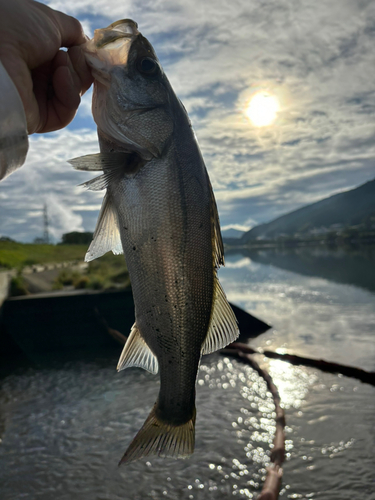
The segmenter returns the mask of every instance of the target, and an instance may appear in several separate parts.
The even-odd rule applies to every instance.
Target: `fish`
[[[82,184],[93,191],[106,190],[93,238],[84,260],[90,261],[111,250],[115,254],[124,253],[130,277],[135,307],[135,322],[121,354],[117,367],[119,371],[131,367],[140,367],[154,374],[160,372],[160,389],[156,402],[144,424],[128,447],[119,464],[129,463],[147,456],[186,458],[194,452],[196,411],[195,404],[195,387],[201,356],[223,348],[239,336],[237,321],[218,279],[217,270],[225,261],[217,207],[207,170],[186,110],[174,92],[151,44],[138,30],[138,25],[130,19],[123,19],[95,32],[93,38],[85,44],[84,53],[94,78],[92,113],[97,126],[100,152],[69,160],[75,169],[87,171],[102,171],[101,175]]]

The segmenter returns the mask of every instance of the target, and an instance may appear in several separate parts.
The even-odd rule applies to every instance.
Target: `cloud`
[[[112,0],[52,0],[45,3],[79,18],[89,33],[118,19],[129,17],[137,21],[141,30],[151,41],[176,92],[187,108],[197,135],[215,191],[222,225],[248,226],[265,221],[344,189],[349,189],[375,177],[375,148],[373,119],[375,107],[375,3],[353,0],[302,0],[296,4],[285,0],[243,0],[171,1],[120,2]],[[83,208],[100,206],[101,194],[79,192],[73,186],[84,175],[70,170],[64,159],[98,150],[90,108],[90,94],[86,94],[74,123],[66,131],[33,139],[27,165],[0,185],[0,206],[4,208],[0,232],[19,238],[29,238],[36,225],[28,226],[28,213],[41,207],[48,192],[72,215],[81,216],[83,229],[93,229],[97,211]],[[281,108],[274,125],[257,129],[249,121],[244,112],[251,96],[259,90],[266,90],[278,97]]]
[[[46,204],[48,207],[48,212],[51,236],[55,241],[59,241],[62,234],[73,231],[84,231],[82,216],[79,215],[70,210],[66,210],[66,205],[53,195],[51,194],[46,196]]]
[[[46,202],[50,218],[50,230],[55,240],[59,240],[62,233],[77,230],[85,230],[87,222],[79,212],[87,210],[87,205],[91,206],[91,211],[97,214],[103,195],[100,193],[86,192],[76,185],[90,178],[89,174],[76,171],[66,162],[70,158],[99,151],[95,132],[90,130],[81,130],[79,134],[66,130],[44,136],[31,136],[30,141],[30,148],[27,160],[24,166],[0,184],[0,203],[1,209],[0,234],[10,236],[22,241],[29,241],[42,235],[43,229],[42,209]]]
[[[249,230],[255,222],[250,220],[251,221],[246,221],[249,223],[245,225],[237,224],[233,224],[225,225],[227,226],[221,225],[222,232],[228,229],[233,229],[244,232]]]

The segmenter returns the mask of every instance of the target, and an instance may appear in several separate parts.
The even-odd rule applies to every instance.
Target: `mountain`
[[[237,238],[237,239],[242,237],[244,233],[245,232],[234,228],[227,228],[229,229],[221,230],[222,237],[225,238]]]
[[[301,237],[309,235],[320,234],[334,230],[356,226],[369,229],[375,227],[375,178],[354,189],[334,195],[299,209],[277,218],[271,222],[259,225],[246,232],[238,242],[244,244],[252,240],[259,239],[268,239],[272,240],[281,236],[293,236],[297,235]]]

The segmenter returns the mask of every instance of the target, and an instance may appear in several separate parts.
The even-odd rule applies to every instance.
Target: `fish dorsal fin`
[[[140,367],[156,375],[158,371],[158,361],[156,357],[152,352],[143,338],[135,322],[121,354],[117,367],[118,371],[131,367]]]
[[[209,327],[207,335],[201,349],[202,354],[208,354],[223,348],[236,340],[239,335],[238,323],[235,315],[227,300],[224,292],[216,275],[215,278],[214,297]]]
[[[109,251],[111,251],[116,255],[123,253],[120,235],[118,219],[117,214],[111,201],[111,199],[107,193],[103,200],[102,206],[100,211],[96,228],[93,236],[93,240],[90,245],[85,257],[85,261],[89,262],[103,255]]]
[[[221,234],[219,217],[216,203],[211,183],[208,178],[209,183],[210,193],[210,203],[211,219],[213,227],[213,239],[214,261],[215,267],[218,268],[222,265],[224,265],[224,248]]]

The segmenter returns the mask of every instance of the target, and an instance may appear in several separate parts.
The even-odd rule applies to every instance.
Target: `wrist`
[[[8,74],[0,60],[0,86],[1,90],[0,99],[0,180],[6,177],[24,164],[28,148],[28,141],[26,117],[23,105],[20,96],[14,83]]]

